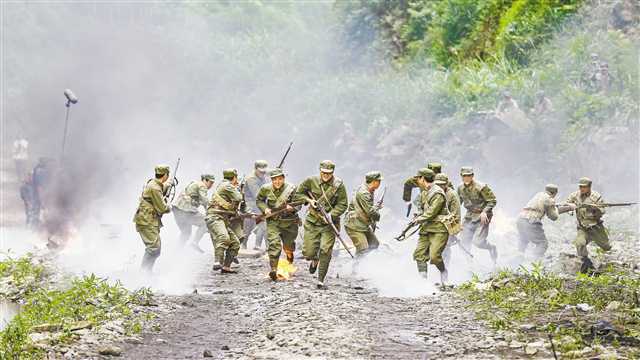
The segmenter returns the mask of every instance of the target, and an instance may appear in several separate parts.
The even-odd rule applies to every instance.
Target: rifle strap
[[[334,176],[334,180],[331,188],[325,192],[324,188],[322,187],[322,183],[321,179],[320,182],[319,186],[322,192],[322,196],[325,200],[326,201],[326,205],[332,208],[333,208],[333,201],[335,197],[337,194],[338,189],[342,184],[342,180]]]
[[[228,211],[234,211],[233,205],[229,202],[227,201],[221,196],[216,192],[213,196],[213,200],[215,204],[219,206]]]
[[[287,201],[295,189],[292,185],[285,183],[283,186],[285,187],[280,195],[281,196],[276,197],[275,208],[278,208],[283,206],[286,201],[287,203]],[[272,188],[272,194],[273,192],[275,197],[275,195],[273,187]]]

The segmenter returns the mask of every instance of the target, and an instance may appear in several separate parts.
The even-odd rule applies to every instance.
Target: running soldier
[[[199,212],[200,206],[206,210],[209,200],[207,194],[208,190],[213,186],[215,179],[214,175],[210,174],[203,174],[200,181],[194,181],[187,185],[181,194],[180,193],[175,203],[172,207],[174,217],[177,225],[180,230],[180,240],[182,245],[186,244],[190,238],[192,233],[192,227],[196,226],[196,232],[190,245],[196,250],[201,253],[205,252],[198,246],[200,241],[207,229],[203,213]]]

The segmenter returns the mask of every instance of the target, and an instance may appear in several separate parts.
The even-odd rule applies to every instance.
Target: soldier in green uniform
[[[403,188],[403,200],[408,203],[412,201],[412,190],[418,186],[414,176],[413,176],[405,180]],[[442,173],[442,164],[438,162],[429,162],[426,167],[431,170],[436,174]]]
[[[200,181],[193,181],[185,187],[185,189],[180,194],[172,207],[172,211],[177,225],[180,230],[180,240],[183,245],[187,243],[192,233],[192,227],[195,226],[197,230],[191,244],[193,248],[200,252],[204,252],[199,246],[199,241],[207,230],[206,224],[204,220],[204,214],[198,211],[201,206],[206,210],[209,200],[207,194],[208,190],[213,186],[215,179],[214,175],[210,174],[203,174]]]
[[[273,281],[277,281],[277,270],[278,262],[283,248],[287,259],[292,264],[294,260],[295,242],[298,235],[298,229],[300,221],[298,216],[296,207],[291,205],[296,190],[294,185],[289,183],[285,182],[285,174],[281,169],[277,168],[270,172],[271,184],[266,184],[261,187],[257,195],[256,203],[261,212],[267,217],[266,222],[269,261],[270,267],[270,271],[269,276]],[[276,215],[272,215],[273,212],[284,208],[285,211]]]
[[[215,250],[213,270],[220,269],[222,273],[236,273],[236,271],[231,269],[231,264],[237,255],[240,247],[240,241],[243,237],[242,224],[242,220],[239,216],[240,206],[243,199],[238,187],[238,177],[236,169],[225,169],[223,172],[223,180],[217,187],[209,203],[205,219]]]
[[[446,266],[448,269],[451,258],[451,249],[452,245],[458,242],[457,234],[461,231],[461,207],[460,200],[457,193],[454,189],[447,175],[440,173],[435,175],[435,184],[441,187],[445,193],[448,212],[451,218],[450,222],[451,224],[451,229],[447,243],[442,255]]]
[[[570,210],[576,212],[577,226],[577,234],[575,242],[577,253],[582,259],[581,273],[585,273],[592,269],[593,265],[588,256],[587,245],[591,242],[595,242],[602,250],[607,251],[611,249],[608,234],[603,224],[602,217],[605,213],[605,209],[596,205],[604,203],[601,194],[592,190],[592,181],[588,178],[584,177],[579,179],[579,190],[573,193],[567,198],[566,202]]]
[[[372,227],[380,218],[379,208],[374,205],[374,196],[375,192],[380,186],[382,179],[382,174],[378,171],[371,171],[365,175],[365,183],[361,184],[356,190],[347,210],[345,225],[345,229],[352,241],[356,249],[356,256],[362,256],[371,250],[378,248],[379,242],[374,232]]]
[[[558,187],[554,184],[547,184],[544,192],[538,192],[526,205],[520,213],[516,224],[519,235],[519,241],[518,248],[520,252],[524,254],[529,243],[534,244],[534,256],[541,259],[548,247],[548,241],[545,234],[542,223],[542,219],[545,215],[553,221],[557,220],[559,216],[558,208],[555,203],[555,198],[558,192]]]
[[[330,215],[336,228],[340,229],[340,216],[346,211],[348,204],[346,189],[341,179],[334,176],[335,164],[329,160],[325,160],[320,163],[320,175],[307,178],[298,186],[296,200],[305,199],[310,206],[304,225],[303,254],[306,259],[311,261],[309,269],[310,273],[314,274],[319,267],[317,288],[322,289],[326,288],[324,282],[332,255],[336,235],[330,225],[326,223],[324,219],[317,209],[319,205]],[[313,201],[309,194],[313,195],[317,202]]]
[[[160,256],[161,248],[160,229],[162,226],[161,216],[171,211],[164,198],[165,191],[168,189],[167,181],[169,177],[170,167],[162,164],[155,167],[155,178],[147,181],[140,198],[138,207],[133,220],[136,225],[136,230],[140,235],[145,246],[145,253],[143,257],[141,266],[144,271],[151,272],[156,260]]]
[[[462,242],[465,247],[470,250],[471,243],[481,249],[487,249],[490,253],[492,259],[495,265],[497,258],[497,250],[495,245],[490,244],[487,240],[490,222],[493,215],[493,209],[497,204],[496,198],[489,186],[474,179],[474,170],[470,167],[462,167],[460,172],[463,183],[458,187],[457,191],[461,201],[466,210],[463,226]]]
[[[264,160],[257,160],[254,164],[254,173],[249,176],[244,180],[244,184],[241,186],[247,211],[251,213],[258,213],[259,209],[256,203],[256,199],[261,187],[267,183],[266,174],[268,163]],[[246,249],[249,236],[255,229],[255,239],[254,250],[260,250],[266,233],[266,225],[264,222],[260,224],[256,224],[256,219],[253,217],[246,217],[243,226],[245,236],[243,239],[241,246]]]
[[[448,231],[443,221],[448,214],[448,210],[446,204],[446,196],[444,190],[439,186],[434,185],[435,176],[435,172],[427,168],[421,168],[417,173],[415,180],[421,190],[419,214],[412,222],[420,224],[419,237],[413,257],[417,264],[418,272],[426,279],[429,262],[437,267],[441,274],[441,282],[444,286],[447,280],[447,271],[442,257],[442,253],[446,246],[448,239]]]

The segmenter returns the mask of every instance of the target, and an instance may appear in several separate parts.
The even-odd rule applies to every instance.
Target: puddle
[[[7,324],[12,320],[14,316],[18,314],[20,310],[20,305],[4,300],[0,300],[0,331],[4,329]]]

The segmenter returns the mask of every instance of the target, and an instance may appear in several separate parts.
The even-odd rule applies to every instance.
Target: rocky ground
[[[266,278],[265,259],[244,259],[238,275],[223,275],[211,272],[207,264],[203,264],[197,291],[191,295],[162,297],[161,301],[171,305],[175,310],[159,318],[155,330],[145,332],[141,344],[122,343],[122,357],[137,359],[172,359],[212,357],[217,358],[254,358],[265,359],[298,358],[387,358],[406,359],[429,358],[467,358],[471,359],[516,358],[525,354],[520,350],[510,348],[503,335],[494,334],[474,319],[474,315],[465,308],[465,303],[452,292],[447,292],[415,298],[382,297],[365,282],[332,273],[329,290],[316,290],[302,260],[297,260],[300,267],[292,280],[274,283]],[[345,257],[338,261],[350,261]]]

